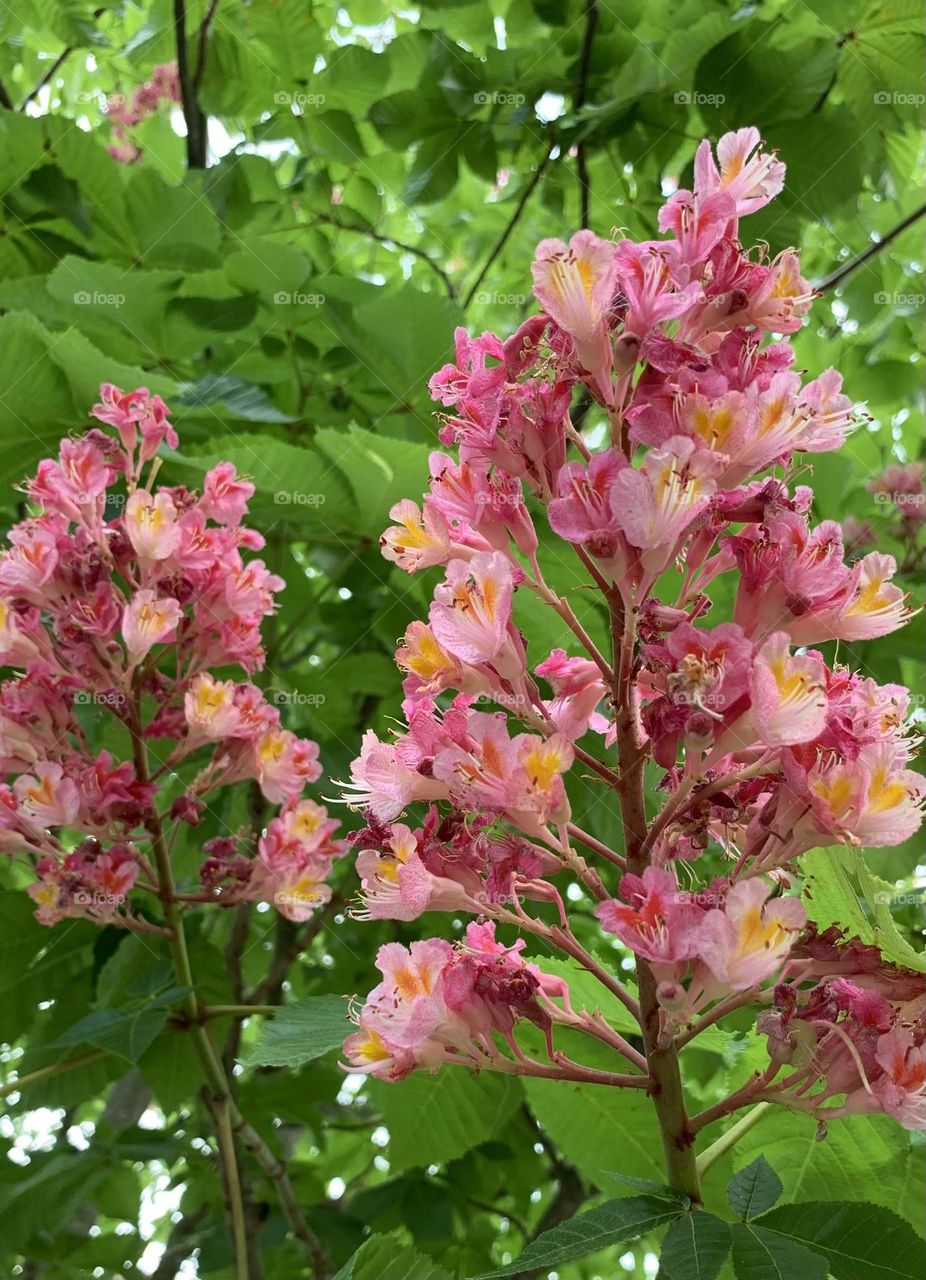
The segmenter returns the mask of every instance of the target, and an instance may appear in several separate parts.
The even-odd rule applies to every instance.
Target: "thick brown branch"
[[[177,59],[178,78],[180,83],[181,103],[187,131],[186,147],[188,169],[204,169],[206,165],[207,147],[206,120],[197,103],[195,82],[189,63],[187,44],[186,15],[184,0],[174,0],[174,25]]]

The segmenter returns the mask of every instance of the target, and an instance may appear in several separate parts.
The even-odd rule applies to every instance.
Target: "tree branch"
[[[377,232],[373,229],[343,222],[331,215],[317,214],[313,221],[343,230],[350,231],[369,238],[388,247],[391,246],[398,250],[412,254],[425,263],[442,280],[451,301],[457,302],[456,286],[444,268],[424,250],[417,246],[401,241],[390,235]]]
[[[188,169],[202,169],[206,167],[207,146],[205,118],[198,105],[196,97],[196,84],[190,68],[187,47],[186,16],[184,0],[175,0],[173,5],[178,77],[180,83],[182,108],[187,130],[186,148]]]
[[[208,36],[210,27],[216,14],[220,0],[212,0],[200,26],[197,38],[197,63],[192,81],[192,87],[194,98],[198,95],[205,69]]]
[[[926,216],[926,203],[904,219],[877,241],[827,276],[814,287],[821,294],[837,287],[853,272],[877,254],[922,217]]]
[[[594,38],[598,20],[597,0],[586,0],[585,15],[585,27],[580,55],[578,78],[575,99],[576,114],[580,111],[586,100],[589,74]],[[584,142],[578,142],[577,147],[577,169],[580,193],[580,228],[589,227],[591,191]]]
[[[61,53],[46,73],[22,103],[19,108],[20,113],[24,113],[31,102],[35,100],[43,88],[49,83],[63,63],[73,51],[73,47],[68,46]]]
[[[528,201],[539,183],[556,147],[555,142],[543,157],[525,186],[509,221],[489,255],[484,265],[463,301],[464,308],[468,308],[499,255],[510,237],[525,208]]]

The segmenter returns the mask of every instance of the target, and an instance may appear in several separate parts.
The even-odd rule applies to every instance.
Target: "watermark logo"
[[[312,93],[279,91],[274,94],[273,101],[276,106],[288,106],[302,109],[306,107],[318,108],[324,105],[326,100],[325,95],[321,93]]]
[[[475,105],[511,106],[519,107],[526,104],[526,96],[521,92],[497,91],[481,91],[473,94],[473,101]]]
[[[277,305],[294,305],[316,307],[324,306],[326,301],[325,295],[321,293],[308,293],[284,291],[278,291],[273,296],[273,302]]]
[[[475,301],[480,304],[485,305],[508,306],[521,307],[525,306],[528,300],[526,295],[519,293],[504,293],[481,291],[475,295]]]
[[[103,692],[95,692],[84,690],[79,690],[74,693],[73,699],[74,705],[86,705],[101,706],[109,708],[120,708],[125,706],[126,702],[125,694],[118,690],[111,690]]]
[[[120,307],[126,303],[126,296],[121,293],[109,293],[98,291],[79,291],[74,293],[73,298],[74,304],[80,306],[97,306]]]
[[[920,107],[926,104],[926,95],[919,93],[912,93],[897,91],[880,91],[873,94],[873,101],[875,105],[907,106]]]
[[[316,507],[324,505],[326,500],[326,495],[322,493],[311,493],[300,491],[276,491],[273,496],[274,505],[290,505]]]
[[[876,305],[885,305],[895,307],[921,307],[926,305],[926,294],[920,293],[893,291],[895,292],[879,291],[872,296]]]
[[[296,690],[274,690],[271,695],[271,701],[277,705],[291,705],[322,706],[326,701],[325,695],[321,693],[306,693]]]
[[[674,104],[682,106],[722,106],[725,102],[727,97],[723,94],[682,91],[676,91],[673,96]]]

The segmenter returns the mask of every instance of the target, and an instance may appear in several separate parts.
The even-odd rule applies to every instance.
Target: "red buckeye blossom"
[[[812,848],[883,847],[903,842],[921,826],[926,785],[912,768],[907,690],[853,673],[828,642],[877,639],[911,616],[889,555],[848,553],[837,523],[812,524],[812,490],[791,482],[809,456],[840,447],[859,417],[836,369],[803,379],[786,336],[799,330],[814,298],[795,251],[747,253],[738,223],[782,191],[786,168],[749,127],[697,148],[693,189],[675,191],[658,215],[660,238],[639,243],[584,231],[538,244],[531,272],[539,310],[509,338],[456,331],[454,358],[430,379],[446,453],[432,454],[428,493],[396,503],[382,553],[406,572],[433,575],[429,614],[409,624],[398,647],[406,718],[386,740],[367,732],[346,793],[368,824],[356,836],[360,918],[410,921],[430,911],[472,918],[462,943],[435,939],[380,950],[382,980],[357,1012],[358,1030],[344,1046],[347,1067],[391,1079],[450,1063],[579,1080],[602,1079],[562,1054],[559,1025],[602,1038],[626,1058],[632,1073],[605,1082],[646,1088],[655,1048],[670,1052],[743,1003],[764,1004],[758,1027],[770,1044],[769,1069],[715,1113],[720,1117],[755,1096],[814,1111],[886,1110],[910,1127],[926,1127],[926,1034],[909,975],[844,939],[820,940],[800,892],[802,855]],[[565,986],[495,939],[506,925],[534,935],[598,978],[640,1023],[642,1055],[601,1012],[574,1012]],[[571,771],[620,811],[625,843],[614,850],[576,823],[565,784]],[[587,941],[588,911],[576,930],[572,902],[591,898],[600,929],[636,960],[637,994]],[[920,493],[919,471],[887,474],[875,492]],[[538,650],[542,608],[555,614],[557,645]],[[528,1021],[543,1032],[544,1062],[529,1047]],[[569,411],[580,393],[591,406],[580,428]],[[729,619],[705,617],[714,599],[731,601]],[[9,644],[35,644],[27,618]],[[45,565],[44,542],[29,561]]]
[[[38,878],[29,890],[43,924],[77,915],[134,929],[156,928],[137,910],[156,887],[149,854],[155,840],[176,840],[182,823],[193,829],[204,819],[220,786],[251,780],[280,811],[263,832],[235,833],[208,854],[196,896],[228,905],[245,900],[269,901],[291,919],[303,919],[331,895],[324,881],[342,847],[323,808],[302,797],[306,784],[319,778],[318,746],[282,727],[279,712],[250,681],[218,677],[212,669],[238,668],[246,676],[262,668],[261,621],[272,612],[283,580],[240,552],[262,546],[260,535],[242,525],[254,487],[223,462],[206,475],[202,497],[185,489],[152,486],[161,445],[179,443],[163,401],[143,388],[128,393],[105,383],[92,413],[116,435],[95,428],[79,438],[63,440],[58,458],[42,461],[26,492],[42,511],[14,525],[0,560],[0,660],[14,672],[0,687],[0,757],[11,782],[0,785],[0,850],[29,860]],[[125,745],[126,759],[91,748],[87,718],[114,723]],[[181,795],[175,780],[188,757],[199,761]]]

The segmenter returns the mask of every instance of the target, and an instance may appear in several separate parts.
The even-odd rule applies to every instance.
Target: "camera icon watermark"
[[[290,505],[316,507],[324,505],[326,501],[326,495],[322,493],[311,493],[300,491],[276,491],[273,496],[274,505]]]
[[[325,95],[321,93],[312,93],[279,91],[274,93],[273,100],[275,105],[301,108],[308,107],[318,108],[324,105],[326,100]]]
[[[74,891],[72,900],[75,905],[99,911],[109,911],[121,906],[126,902],[126,895],[106,893],[96,890],[79,890]]]
[[[926,908],[926,889],[914,889],[906,891],[899,890],[895,892],[882,890],[875,892],[872,896],[872,900],[875,905],[887,906],[893,909],[910,906]]]
[[[718,93],[705,93],[694,91],[676,91],[673,96],[673,101],[676,105],[685,106],[722,106],[726,100],[726,95]]]
[[[479,91],[473,95],[473,101],[475,105],[512,106],[519,107],[526,104],[526,96],[522,93],[507,91]]]
[[[103,692],[97,692],[85,690],[77,690],[73,696],[74,705],[84,705],[101,706],[109,708],[120,708],[126,705],[126,698],[124,693],[118,690],[110,690]]]
[[[326,696],[321,693],[305,693],[295,690],[274,690],[270,696],[270,700],[277,705],[289,705],[322,706],[326,701]]]
[[[274,305],[295,305],[317,307],[325,306],[326,296],[321,293],[308,293],[284,291],[277,291],[273,296]]]
[[[490,305],[523,307],[527,301],[526,295],[518,293],[504,293],[481,291],[475,295],[475,302],[485,305]]]
[[[126,302],[126,296],[121,293],[109,293],[98,291],[79,291],[74,293],[73,298],[74,304],[80,306],[97,306],[120,307]]]
[[[907,106],[920,107],[926,104],[926,95],[919,93],[913,93],[897,91],[878,91],[873,94],[873,104],[878,105]]]
[[[926,305],[926,294],[920,293],[893,291],[895,292],[879,291],[872,296],[876,305],[887,305],[897,307],[921,307]]]

